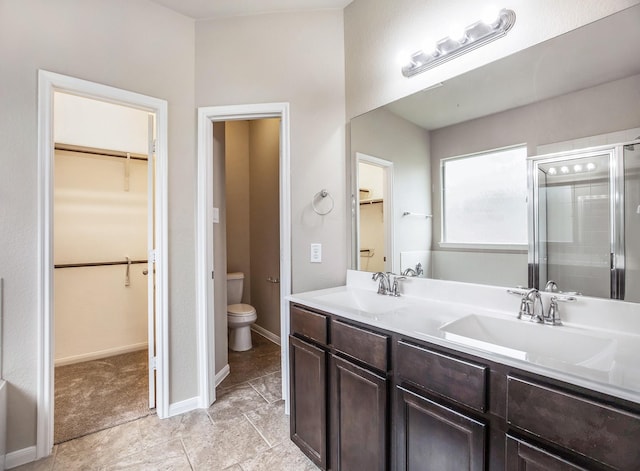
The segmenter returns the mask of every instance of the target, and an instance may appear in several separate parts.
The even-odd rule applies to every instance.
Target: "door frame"
[[[289,103],[267,103],[238,105],[198,107],[198,165],[196,269],[196,296],[198,335],[197,343],[199,388],[198,393],[199,408],[209,407],[216,400],[215,383],[215,362],[211,362],[209,358],[215,358],[214,296],[211,277],[213,267],[213,123],[218,122],[272,118],[281,118],[280,131],[279,170],[280,194],[280,296],[282,392],[287,413],[289,404],[288,365],[289,306],[286,298],[291,294],[291,198],[290,157],[290,128]]]
[[[53,183],[54,155],[53,126],[54,92],[58,91],[147,111],[156,115],[155,212],[155,225],[154,234],[156,242],[155,258],[156,280],[155,300],[156,384],[156,413],[161,418],[167,417],[169,409],[168,312],[168,244],[167,190],[168,186],[168,105],[166,100],[156,98],[84,80],[39,69],[38,74],[38,295],[38,363],[36,460],[50,455],[53,445],[54,419],[54,397],[53,276]]]
[[[394,217],[394,205],[393,182],[394,165],[392,161],[362,153],[356,151],[355,156],[355,188],[359,191],[359,163],[361,162],[381,168],[383,172],[383,215],[386,258],[388,259],[384,261],[385,271],[399,271],[400,262],[399,257],[395,257],[394,244],[394,228],[395,224]],[[356,242],[357,266],[359,271],[361,266],[360,247],[360,212],[359,197],[357,197],[355,206],[356,212]]]

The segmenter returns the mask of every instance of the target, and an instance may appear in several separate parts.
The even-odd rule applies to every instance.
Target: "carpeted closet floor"
[[[147,349],[134,352],[91,361],[56,367],[55,376],[54,443],[60,443],[140,418],[152,414],[153,410],[149,409],[148,394],[148,364]]]

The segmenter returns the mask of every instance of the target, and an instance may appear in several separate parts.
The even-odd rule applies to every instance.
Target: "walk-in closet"
[[[150,185],[149,134],[153,132],[153,121],[147,112],[63,93],[55,93],[54,138],[55,143],[53,220],[55,371],[54,441],[58,443],[150,414],[153,406],[153,375],[149,375],[149,319],[148,300],[150,281],[147,263],[148,235],[153,223],[149,218]]]

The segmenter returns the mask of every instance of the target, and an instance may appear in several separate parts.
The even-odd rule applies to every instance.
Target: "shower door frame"
[[[625,289],[625,231],[624,210],[625,204],[624,181],[624,145],[640,143],[638,140],[542,155],[528,158],[529,209],[528,214],[529,219],[528,256],[528,275],[529,287],[541,289],[539,276],[540,270],[539,203],[539,165],[543,163],[552,163],[604,155],[608,155],[609,165],[609,200],[610,209],[609,213],[610,251],[610,299],[624,299]]]

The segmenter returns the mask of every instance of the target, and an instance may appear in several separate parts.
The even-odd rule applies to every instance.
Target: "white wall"
[[[55,154],[54,199],[54,265],[122,261],[128,257],[132,260],[147,260],[147,161],[134,160],[130,162],[128,191],[125,191],[124,159],[57,150]],[[129,285],[125,285],[127,265],[59,268],[54,269],[54,356],[56,365],[78,362],[136,350],[147,347],[147,278],[141,272],[148,267],[146,263],[130,266]],[[146,113],[142,117],[146,122]]]
[[[610,0],[605,2],[600,0],[508,0],[495,6],[513,9],[517,16],[516,23],[507,36],[407,80],[401,73],[397,58],[400,51],[411,53],[419,49],[425,40],[425,33],[436,40],[447,36],[451,23],[457,22],[466,26],[480,19],[487,3],[474,0],[393,0],[356,0],[345,8],[346,104],[348,119],[488,63],[591,22],[627,7],[637,4],[638,0]]]
[[[344,282],[347,262],[346,250],[345,177],[344,151],[345,145],[343,23],[340,9],[300,13],[281,13],[196,22],[196,101],[198,106],[274,102],[289,102],[291,115],[292,235],[292,291],[298,292],[338,285]],[[325,217],[313,212],[311,205],[312,196],[325,187],[335,199],[335,209]],[[309,244],[313,242],[323,243],[323,263],[309,263]]]
[[[393,162],[393,200],[394,212],[392,216],[395,235],[393,261],[393,272],[400,272],[400,253],[410,251],[427,251],[431,246],[431,220],[426,218],[401,216],[404,211],[422,214],[431,214],[432,209],[430,185],[431,175],[430,141],[428,132],[414,124],[409,122],[386,110],[380,108],[351,121],[351,158],[355,159],[355,153],[359,152]],[[423,266],[428,272],[430,268],[423,261]]]
[[[38,190],[37,147],[37,70],[44,69],[164,99],[169,103],[169,243],[170,403],[190,398],[197,395],[195,291],[195,170],[194,31],[193,21],[148,1],[106,0],[3,0],[0,4],[0,140],[0,222],[0,277],[4,278],[3,372],[9,384],[7,452],[33,447],[36,442],[36,413],[38,332],[37,213]]]

